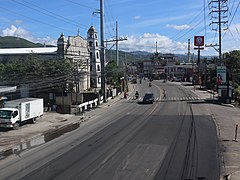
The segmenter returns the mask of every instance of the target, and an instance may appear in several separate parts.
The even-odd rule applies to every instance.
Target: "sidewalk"
[[[13,130],[1,129],[0,132],[0,159],[8,155],[12,154],[16,152],[20,152],[28,148],[42,144],[66,132],[72,131],[80,126],[81,122],[85,121],[87,119],[83,116],[78,116],[67,114],[61,114],[54,112],[44,112],[43,116],[37,120],[36,124],[26,124],[21,127],[17,130]]]

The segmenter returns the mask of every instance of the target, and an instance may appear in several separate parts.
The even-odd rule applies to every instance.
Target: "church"
[[[0,61],[5,61],[13,59],[23,58],[30,54],[36,54],[39,59],[47,60],[54,59],[69,59],[73,65],[76,73],[74,78],[78,80],[75,89],[76,92],[80,92],[85,91],[91,88],[101,88],[101,80],[100,76],[101,72],[100,59],[100,55],[98,43],[98,35],[96,30],[93,25],[88,30],[86,39],[80,36],[79,31],[76,36],[71,36],[65,37],[62,32],[60,36],[57,41],[57,47],[50,47],[28,48],[8,48],[0,49]]]

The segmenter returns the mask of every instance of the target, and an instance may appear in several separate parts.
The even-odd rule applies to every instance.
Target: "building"
[[[175,65],[178,61],[178,59],[176,55],[169,53],[165,53],[167,54],[162,54],[160,55],[160,59],[163,60],[164,64],[168,65],[172,66],[170,65]]]
[[[90,51],[90,77],[91,87],[96,88],[101,88],[101,66],[100,55],[99,48],[98,37],[96,29],[92,26],[91,26],[88,31],[87,36],[87,40]]]
[[[89,50],[87,41],[80,36],[79,33],[75,36],[68,36],[66,39],[63,33],[62,33],[58,39],[57,44],[57,51],[56,58],[64,59],[68,59],[73,63],[75,71],[74,74],[75,87],[75,91],[78,92],[84,91],[90,88],[90,52]]]
[[[63,59],[69,59],[73,63],[75,71],[72,79],[74,79],[75,89],[76,92],[79,92],[87,90],[90,88],[90,51],[88,46],[88,42],[78,34],[75,36],[71,36],[65,37],[63,32],[57,40],[57,47],[51,47],[29,48],[8,48],[0,49],[0,61],[3,62],[3,61],[16,60],[27,57],[28,55],[32,54],[37,56],[39,60]]]

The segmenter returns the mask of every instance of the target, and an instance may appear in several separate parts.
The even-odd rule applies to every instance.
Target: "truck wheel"
[[[36,118],[32,118],[31,123],[34,124],[36,123]]]
[[[16,122],[13,127],[14,131],[15,130],[19,129],[20,125],[20,123],[18,122]]]

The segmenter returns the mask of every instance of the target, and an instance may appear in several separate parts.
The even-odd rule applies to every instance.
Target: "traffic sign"
[[[204,46],[204,36],[194,36],[194,45],[197,46]]]

